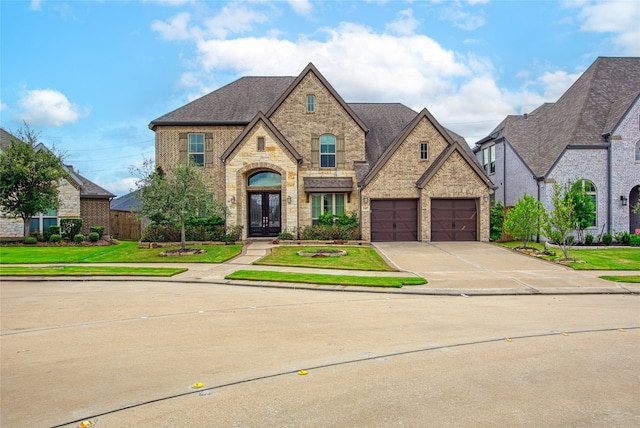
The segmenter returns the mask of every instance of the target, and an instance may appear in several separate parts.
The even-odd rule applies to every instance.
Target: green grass
[[[272,253],[253,264],[264,265],[319,268],[374,271],[394,271],[373,248],[369,247],[342,246],[336,247],[330,247],[320,246],[316,247],[304,246],[283,246],[273,248]],[[347,256],[319,258],[298,256],[297,252],[301,251],[322,250],[328,250],[341,249],[347,252]]]
[[[358,286],[381,287],[389,287],[400,288],[404,285],[420,285],[428,283],[424,278],[416,277],[372,277],[360,276],[338,275],[281,272],[246,270],[239,270],[225,277],[225,279],[235,279],[240,280],[263,281],[301,283],[327,285],[347,285]]]
[[[640,276],[601,276],[600,278],[611,281],[616,282],[636,283],[640,283]]]
[[[564,264],[576,270],[640,270],[640,249],[634,247],[628,248],[586,249],[582,249],[574,247],[569,251],[569,257],[578,260],[575,262],[564,262]],[[558,248],[552,248],[549,250],[557,255],[541,257],[549,260],[553,260],[562,257],[562,251]],[[497,244],[509,248],[513,248],[523,245],[520,241],[500,243]],[[528,243],[528,247],[534,248],[540,251],[544,251],[544,244],[536,243]]]
[[[189,270],[184,268],[151,268],[143,267],[139,268],[125,267],[101,266],[66,266],[28,267],[6,266],[0,268],[0,276],[4,277],[9,276],[18,277],[29,276],[140,276],[163,277],[169,277]]]
[[[175,263],[221,263],[240,254],[242,250],[242,245],[209,245],[199,244],[186,247],[207,249],[206,253],[197,255],[177,257],[159,257],[158,254],[169,248],[142,249],[138,248],[137,242],[123,241],[119,245],[105,246],[21,246],[0,246],[0,264],[31,264],[54,263],[162,263],[166,264]]]

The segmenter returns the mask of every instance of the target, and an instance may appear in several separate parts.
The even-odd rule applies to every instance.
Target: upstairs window
[[[336,137],[329,134],[325,134],[320,137],[320,167],[325,168],[336,168]]]
[[[261,152],[265,151],[265,138],[263,137],[258,137],[257,140],[257,151],[259,151]]]
[[[423,160],[427,160],[428,158],[428,143],[424,142],[420,143],[420,159]]]
[[[307,112],[310,113],[316,112],[315,111],[315,96],[313,95],[307,95]]]
[[[495,145],[483,149],[483,166],[487,174],[491,174],[495,173],[495,169],[496,165],[495,160]]]
[[[204,166],[205,153],[204,134],[202,133],[195,134],[188,134],[188,152],[189,158],[196,164],[200,166]]]

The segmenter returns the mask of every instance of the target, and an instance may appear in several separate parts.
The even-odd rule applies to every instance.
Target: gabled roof
[[[435,174],[450,157],[454,152],[458,152],[463,157],[478,176],[489,188],[495,188],[495,186],[487,176],[485,172],[475,160],[475,157],[471,154],[469,150],[465,150],[464,147],[457,143],[454,143],[449,146],[439,154],[439,155],[429,167],[417,181],[416,185],[419,189],[423,189]]]
[[[63,170],[66,172],[68,181],[81,192],[79,196],[89,198],[111,198],[116,196],[113,194],[84,177],[74,170],[72,166],[68,165],[62,164]],[[0,128],[0,148],[5,149],[11,144],[11,140],[22,141],[2,128]],[[51,150],[46,147],[43,143],[38,143],[34,149],[35,151],[45,150],[51,153]]]
[[[393,129],[393,133],[389,132],[386,136],[394,139],[389,140],[381,139],[375,142],[374,150],[379,150],[384,144],[384,151],[378,156],[371,158],[372,166],[370,170],[362,182],[364,187],[374,178],[422,119],[426,118],[445,139],[450,146],[456,146],[460,151],[465,153],[465,159],[472,164],[475,168],[479,168],[477,161],[465,141],[464,138],[442,127],[426,108],[419,113],[414,114],[411,120],[401,129]],[[387,116],[387,119],[399,119],[396,121],[380,121],[381,126],[388,126],[392,127],[392,124],[398,126],[402,117],[408,117],[408,110],[404,116],[400,115],[396,116]],[[384,114],[382,109],[373,109],[380,114]],[[388,110],[399,112],[400,110],[397,108]],[[367,158],[369,161],[369,149],[367,146]],[[399,105],[412,112],[414,111]],[[367,137],[367,145],[370,141]]]
[[[640,92],[640,58],[621,58],[599,57],[561,97],[557,102],[544,104],[526,116],[508,116],[490,135],[496,134],[500,131],[535,175],[539,177],[546,176],[568,145],[576,146],[599,145],[604,141],[602,135],[613,131],[625,113],[635,100]],[[481,144],[491,139],[486,138],[475,144]]]
[[[268,111],[295,79],[295,77],[243,77],[152,121],[149,126],[153,131],[158,125],[187,125],[191,124],[212,125],[227,125],[231,124],[244,125],[248,124],[258,111]]]
[[[139,198],[139,189],[122,196],[115,199],[111,200],[110,205],[110,210],[131,211],[140,206],[141,202]]]
[[[289,86],[267,112],[265,116],[270,117],[279,107],[304,78],[310,73],[314,74],[331,94],[365,133],[368,131],[367,127],[342,98],[311,62],[307,66]]]
[[[251,132],[252,132],[258,122],[263,122],[268,129],[272,132],[277,139],[286,149],[298,163],[302,161],[302,157],[280,132],[266,116],[260,111],[259,111],[250,123],[245,128],[241,134],[236,138],[220,157],[224,163],[233,152],[241,143],[244,138]]]

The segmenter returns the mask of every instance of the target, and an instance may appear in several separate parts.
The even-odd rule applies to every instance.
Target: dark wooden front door
[[[418,238],[418,224],[417,199],[395,199],[393,200],[372,200],[371,205],[371,240],[380,242],[383,241],[416,241]]]
[[[476,201],[473,199],[431,199],[431,241],[477,241],[477,214]]]
[[[252,192],[248,194],[249,206],[249,237],[268,237],[277,236],[281,231],[281,197],[280,192]]]

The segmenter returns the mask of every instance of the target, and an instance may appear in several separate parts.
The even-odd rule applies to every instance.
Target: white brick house
[[[506,206],[512,206],[526,193],[532,195],[550,209],[554,183],[564,184],[570,181],[583,180],[586,190],[596,202],[596,216],[593,226],[587,230],[594,235],[604,232],[636,231],[640,229],[640,215],[632,212],[631,208],[638,200],[640,183],[640,58],[615,58],[599,57],[555,103],[546,103],[528,114],[508,116],[485,138],[477,142],[474,152],[496,186],[494,197]]]
[[[432,240],[489,240],[489,189],[493,186],[462,137],[442,127],[426,109],[418,113],[399,103],[378,104],[346,103],[313,64],[309,64],[297,77],[244,77],[152,121],[149,126],[156,134],[156,164],[164,169],[192,158],[201,165],[217,197],[229,207],[227,225],[243,225],[243,238],[275,236],[284,231],[297,233],[299,229],[314,223],[322,213],[355,212],[360,220],[363,239],[375,241]]]

